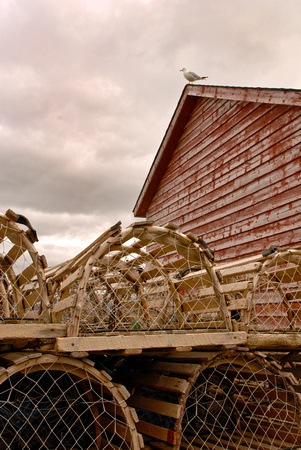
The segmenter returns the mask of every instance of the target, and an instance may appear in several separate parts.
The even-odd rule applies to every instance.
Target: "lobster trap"
[[[120,449],[247,449],[301,448],[300,436],[301,292],[301,248],[272,248],[256,256],[234,261],[216,261],[212,250],[202,240],[190,233],[183,235],[174,224],[158,226],[151,222],[138,222],[122,230],[120,223],[111,227],[75,257],[54,267],[47,267],[46,258],[37,254],[34,244],[38,236],[27,219],[10,210],[0,216],[0,448],[99,449],[115,450]]]

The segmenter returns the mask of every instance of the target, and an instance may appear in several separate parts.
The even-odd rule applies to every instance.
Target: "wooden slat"
[[[185,278],[184,280],[176,281],[175,284],[179,290],[198,289],[198,297],[206,297],[214,295],[213,287],[206,288],[202,288],[202,279],[197,277],[197,271],[196,274],[190,277],[188,283]],[[240,281],[226,284],[221,284],[222,293],[226,294],[238,292],[243,292],[248,289],[252,288],[252,283],[249,281]]]
[[[291,448],[291,444],[282,440],[274,439],[272,440],[274,448],[276,447],[276,448],[285,450],[286,449],[290,450]],[[265,436],[259,435],[258,440],[263,447],[264,449],[271,450],[271,440],[269,436]],[[248,442],[247,440],[251,440],[254,439],[254,434],[244,431],[243,435],[245,440]],[[298,450],[298,446],[297,449],[295,450]]]
[[[270,420],[274,419],[281,420],[288,422],[297,423],[298,419],[297,412],[287,408],[285,404],[282,405],[282,408],[277,408],[277,404],[275,402],[275,406],[255,404],[250,402],[248,398],[241,398],[240,400],[236,399],[235,404],[240,410],[244,411],[245,416],[249,415],[256,416],[263,416],[270,419]]]
[[[32,292],[25,297],[24,298],[24,302],[25,308],[31,307],[35,305],[37,303],[42,301],[42,297],[40,292],[37,290],[36,290]]]
[[[261,114],[263,114],[272,107],[267,107],[261,108],[253,104],[248,105],[240,103],[235,105],[227,111],[227,115],[231,121],[231,125],[225,121],[221,127],[215,128],[219,122],[215,121],[211,121],[213,132],[206,131],[206,138],[199,142],[199,135],[195,141],[195,148],[190,141],[191,151],[188,146],[184,146],[188,150],[189,158],[185,159],[185,164],[181,164],[172,171],[172,166],[173,160],[169,165],[169,170],[164,174],[165,182],[161,187],[161,197],[164,201],[163,193],[172,190],[172,180],[179,175],[183,181],[190,178],[195,172],[194,165],[201,172],[207,162],[207,165],[214,160],[214,156],[217,158],[222,152],[222,146],[227,144],[232,139],[238,146],[241,130],[250,124],[250,112],[256,112],[261,110]],[[217,149],[214,153],[211,149],[217,147]],[[168,174],[173,174],[169,181]],[[223,120],[225,120],[225,115],[223,115]],[[192,180],[188,184],[192,184]],[[238,112],[235,115],[234,111]],[[236,122],[237,126],[234,126]]]
[[[180,447],[180,449],[187,449],[196,450],[205,448],[206,449],[223,450],[226,448],[222,445],[218,445],[218,437],[214,435],[211,436],[211,442],[210,439],[210,435],[209,438],[206,436],[202,438],[204,439],[198,438],[196,438],[195,435],[189,435],[188,434],[187,439],[189,442],[193,441],[194,443],[192,449],[190,442],[189,444],[182,439]],[[243,450],[240,447],[239,450]]]
[[[62,283],[60,287],[60,291],[62,291],[71,286],[71,285],[82,277],[84,271],[84,267],[79,267],[75,272],[68,276],[66,280]]]
[[[146,361],[141,362],[144,369],[150,371],[166,372],[174,374],[192,375],[200,370],[200,364],[182,363],[176,363],[161,361],[148,362]]]
[[[212,169],[210,171],[210,165],[214,167],[214,162],[217,167],[215,169],[215,173],[223,169],[228,168],[229,173],[229,164],[224,166],[220,169],[221,165],[217,158],[222,158],[222,153],[225,153],[225,148],[223,150],[223,143],[225,147],[229,146],[229,136],[232,143],[233,147],[230,147],[231,153],[229,154],[233,154],[233,148],[234,146],[237,154],[238,150],[237,148],[239,144],[242,145],[247,143],[248,147],[252,146],[251,145],[250,141],[244,140],[244,142],[240,133],[243,129],[239,127],[244,123],[241,122],[240,126],[236,127],[235,131],[233,136],[231,138],[231,134],[233,134],[233,130],[229,129],[229,132],[221,135],[221,129],[217,131],[217,138],[215,142],[209,142],[212,140],[212,136],[206,136],[206,139],[203,139],[202,145],[199,144],[195,146],[196,151],[196,155],[190,152],[189,164],[193,171],[194,175],[197,169],[200,179],[202,172],[206,167],[206,177],[203,177],[204,179],[202,183],[203,185],[208,183],[208,179],[211,180],[210,173]],[[179,168],[181,175],[180,179],[184,181],[185,179],[183,175],[184,173],[189,180],[189,170],[185,172],[185,166],[182,164]],[[167,181],[160,186],[163,186],[163,189],[172,190],[171,195],[174,193],[174,189],[170,188]],[[250,122],[251,117],[247,117],[247,121],[251,126],[255,124],[258,126],[252,115],[254,123]],[[195,183],[195,176],[190,178],[191,182],[190,183],[194,182],[195,185],[199,187],[200,183]],[[264,108],[259,107],[256,111],[260,111],[264,114],[265,113]],[[200,155],[202,156],[201,163],[197,164],[195,158],[200,159]],[[277,112],[277,106],[272,113],[279,115],[279,109]],[[218,187],[221,182],[217,179],[215,179],[215,183]],[[254,132],[252,137],[256,144],[256,134]],[[180,188],[180,192],[182,192],[182,196],[185,197],[185,190],[181,189]],[[166,200],[162,194],[162,188],[161,190],[161,197],[162,201]],[[207,146],[205,152],[201,150],[203,146]],[[249,107],[254,109],[254,105],[249,105]],[[244,108],[245,112],[249,109],[248,108]],[[179,188],[183,187],[180,182]],[[234,116],[238,119],[239,115]],[[231,122],[233,123],[233,118],[231,118]],[[190,186],[190,192],[193,191]],[[176,176],[174,171],[173,176]],[[239,153],[242,153],[241,149]],[[237,169],[234,173],[237,173]],[[233,145],[234,141],[236,143]],[[229,124],[225,124],[226,126]],[[229,180],[229,174],[228,177]]]
[[[301,443],[301,439],[297,436],[300,436],[300,432],[298,426],[293,427],[292,424],[283,424],[282,427],[280,423],[278,426],[271,426],[270,422],[261,419],[259,423],[255,420],[244,420],[241,417],[241,427],[246,430],[250,433],[256,433],[259,441],[259,436],[263,436],[268,437],[272,440],[285,441],[283,442],[288,443],[295,444],[297,440],[300,447]],[[284,428],[287,427],[287,429]]]
[[[278,280],[283,285],[301,281],[301,267],[300,265],[298,266],[296,265],[292,267],[280,268],[275,268],[275,270],[271,269],[270,275],[274,278],[272,279]]]
[[[247,336],[247,347],[252,350],[277,350],[275,351],[287,350],[289,351],[295,348],[297,349],[301,348],[301,333],[282,333],[278,332],[276,333],[252,333]]]
[[[278,400],[285,403],[288,402],[289,396],[289,395],[288,391],[277,389],[279,390],[272,389],[268,391],[267,391],[259,386],[255,386],[257,387],[252,387],[252,397],[261,399],[265,398],[270,402],[277,400],[278,402]],[[240,387],[240,394],[248,397],[250,394],[250,386],[244,385]]]
[[[22,363],[31,359],[34,359],[39,357],[42,356],[42,353],[34,352],[14,352],[10,353],[4,353],[0,354],[0,360],[2,364],[11,365],[21,364]]]
[[[55,314],[60,313],[66,310],[67,309],[74,307],[76,302],[77,296],[77,294],[74,294],[70,296],[62,300],[61,300],[55,304],[54,305],[52,311]]]
[[[56,351],[70,352],[71,351],[105,351],[114,350],[135,349],[139,348],[144,349],[155,349],[162,348],[167,349],[183,347],[194,347],[206,349],[210,349],[215,346],[229,347],[242,346],[247,342],[247,333],[243,332],[226,332],[204,333],[206,332],[195,333],[186,331],[184,334],[156,334],[148,335],[136,334],[121,336],[97,336],[75,337],[70,337],[62,339],[58,338],[56,342]]]
[[[24,323],[12,324],[0,323],[0,337],[5,343],[5,340],[18,339],[44,339],[51,338],[62,337],[67,335],[67,326],[63,324],[22,324]]]
[[[189,352],[165,353],[164,354],[164,360],[184,361],[192,361],[197,363],[206,362],[212,359],[221,353],[217,351],[216,352],[208,351],[191,351]],[[148,355],[153,356],[158,356],[158,354],[154,354],[149,352]]]
[[[139,421],[137,425],[138,432],[142,433],[143,435],[147,435],[168,443],[172,444],[176,444],[177,440],[177,436],[175,432],[172,430],[157,426],[143,421]]]
[[[250,274],[258,272],[262,265],[261,263],[256,261],[257,262],[253,262],[229,268],[230,269],[220,269],[217,265],[216,270],[220,271],[224,280],[228,279],[229,278],[238,277],[243,275]]]
[[[206,298],[206,297],[202,300],[184,300],[181,305],[182,311],[185,313],[202,313],[219,312],[220,310],[219,305],[215,298],[214,298],[212,293],[212,297]]]
[[[152,441],[150,442],[148,438],[147,442],[148,441],[147,445],[144,446],[145,450],[151,450],[149,449],[156,450],[170,450],[174,448],[173,446],[166,444],[168,443],[157,441]]]
[[[21,286],[24,284],[29,282],[33,277],[36,273],[37,271],[36,267],[32,264],[25,269],[23,271],[20,275],[17,276],[17,281],[20,286]]]
[[[219,178],[215,178],[215,186],[218,187],[223,182],[223,178],[226,178],[228,183],[229,179],[229,173],[227,177],[225,172],[228,168],[228,174],[229,172],[229,164],[225,165],[221,165],[219,161],[218,162],[218,157],[221,156],[221,152],[223,151],[222,146],[220,145],[221,146],[216,148],[215,152],[211,152],[211,155],[210,155],[206,157],[203,161],[203,167],[201,167],[194,162],[193,159],[192,154],[190,158],[190,163],[193,168],[197,168],[199,172],[199,177],[201,177],[202,172],[202,168],[204,171],[204,164],[208,163],[205,169],[209,171],[205,174],[208,176],[204,177],[203,178],[201,185],[202,183],[202,187],[204,190],[204,185],[208,184],[211,181],[212,175],[210,177],[210,173],[212,170],[210,171],[210,166],[214,168],[215,170],[214,174],[218,171],[220,176]],[[235,155],[240,154],[238,153],[243,153],[243,149],[242,144],[246,145],[245,146],[245,149],[249,149],[248,150],[247,156],[251,152],[250,148],[251,144],[250,140],[247,140],[241,144],[240,143],[241,150],[237,145],[235,149],[231,148],[229,153],[229,151],[226,159],[230,159],[232,154],[232,156],[233,160],[237,167],[237,160],[235,160],[235,156],[233,159],[233,150],[235,150]],[[254,146],[252,147],[253,155],[256,156],[256,151],[262,153],[263,151],[263,145],[262,143],[258,144],[257,142],[257,147],[255,151]],[[200,183],[195,183],[195,177],[191,178],[191,179],[199,189]],[[232,172],[232,180],[234,176],[235,178],[235,173],[237,176],[237,169],[233,171]],[[183,197],[185,197],[185,189],[180,189],[180,193],[181,192]],[[200,150],[199,145],[196,145],[196,148],[199,154],[203,155],[202,154]],[[183,173],[185,169],[182,164],[180,169],[182,174],[184,174]],[[240,159],[239,161],[242,166],[244,167],[245,162],[244,161]],[[258,139],[256,135],[256,133],[255,132],[252,138],[252,139],[256,140],[256,138]],[[162,188],[167,188],[168,190],[168,186],[164,183]],[[189,191],[193,193],[193,190],[191,186],[190,187]],[[161,193],[162,199],[164,202],[164,197]],[[247,162],[250,166],[250,163],[247,158]],[[213,160],[213,159],[215,155],[216,160]],[[221,143],[217,141],[217,145]],[[284,144],[282,141],[282,149]],[[209,156],[212,157],[210,161]],[[181,175],[181,180],[183,177],[183,175]],[[174,195],[175,199],[178,197]],[[175,194],[173,189],[173,191],[171,192]],[[196,156],[199,158],[198,154]],[[269,145],[271,145],[270,143],[269,141]],[[250,157],[249,155],[249,159],[250,161]],[[269,155],[269,159],[271,158]],[[224,157],[223,160],[225,159]],[[259,165],[259,160],[258,163]],[[218,166],[216,167],[213,166]],[[164,205],[163,208],[164,210]]]
[[[146,373],[136,373],[131,375],[131,381],[134,385],[138,385],[147,386],[155,389],[162,390],[170,392],[182,393],[186,393],[190,387],[190,385],[187,381],[180,378],[170,377],[163,375],[152,374]]]
[[[134,395],[129,398],[128,404],[134,407],[153,412],[178,419],[181,414],[181,407],[178,405],[173,403],[169,403],[161,400],[157,400],[152,398],[143,397],[143,396]]]
[[[5,256],[7,262],[8,261],[11,265],[15,264],[15,263],[25,252],[27,250],[25,246],[20,245],[16,245],[12,247]]]

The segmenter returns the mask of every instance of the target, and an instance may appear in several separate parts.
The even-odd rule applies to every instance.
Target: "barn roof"
[[[199,98],[211,98],[273,104],[301,106],[301,90],[284,89],[257,88],[198,85],[186,85],[184,89],[161,144],[158,150],[133,210],[135,217],[145,217],[150,203],[156,191],[158,185],[175,148],[185,126],[196,103]]]

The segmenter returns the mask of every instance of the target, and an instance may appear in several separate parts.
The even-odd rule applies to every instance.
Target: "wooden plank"
[[[184,361],[193,361],[199,363],[209,361],[221,353],[217,351],[216,352],[208,351],[191,351],[189,352],[165,353],[164,352],[163,358],[164,356],[164,360]],[[160,356],[160,355],[148,352],[148,355],[153,356]]]
[[[211,179],[211,173],[213,170],[218,171],[221,176],[225,170],[231,171],[231,162],[242,165],[246,164],[250,165],[250,161],[266,151],[271,147],[271,142],[275,145],[282,139],[282,148],[285,144],[284,137],[294,131],[289,130],[285,135],[285,127],[288,121],[292,122],[294,119],[298,118],[299,110],[295,111],[295,116],[291,109],[288,114],[283,114],[283,109],[275,108],[271,112],[274,118],[278,115],[279,117],[272,125],[268,123],[264,130],[264,136],[262,132],[260,141],[256,132],[247,139],[241,140],[239,133],[235,140],[240,139],[235,145],[229,148],[229,141],[227,144],[228,150],[225,155],[225,149],[221,144],[219,148],[220,141],[216,140],[216,144],[211,153],[202,151],[202,147],[206,149],[207,139],[203,140],[201,148],[197,140],[196,145],[189,150],[187,146],[181,151],[182,155],[182,164],[178,164],[179,176],[175,170],[172,174],[172,179],[179,178],[185,174],[185,184],[192,190],[190,185],[192,180],[195,180],[194,171],[198,172],[199,176],[206,167],[208,178]],[[173,186],[168,186],[168,177],[165,175],[163,184],[159,188],[162,193]],[[176,161],[174,157],[169,166],[170,170]],[[188,150],[188,157],[184,158],[183,152]],[[206,157],[201,160],[202,164],[200,166],[200,155]],[[269,139],[269,134],[273,134],[273,140]],[[219,185],[219,179],[216,177],[217,185]],[[257,132],[259,131],[257,126]]]
[[[129,398],[128,404],[133,407],[153,412],[167,416],[172,417],[177,419],[180,418],[182,408],[178,404],[170,403],[163,401],[136,395],[134,395]]]
[[[30,264],[27,268],[23,270],[23,272],[19,275],[17,277],[17,282],[19,286],[21,286],[30,281],[37,272],[37,271],[36,267],[32,264]]]
[[[271,193],[270,185],[268,188],[268,192],[269,190]],[[245,208],[245,205],[244,206]],[[232,222],[233,224],[233,221]]]
[[[188,164],[178,165],[179,176],[175,171],[172,175],[172,179],[179,179],[180,181],[175,188],[169,184],[166,175],[163,182],[157,193],[157,205],[153,200],[153,205],[156,205],[159,210],[164,211],[169,205],[169,213],[172,212],[167,200],[164,195],[164,191],[168,192],[168,197],[172,199],[174,211],[176,211],[176,203],[181,202],[185,207],[187,202],[187,193],[186,189],[189,189],[189,202],[195,201],[196,189],[203,189],[209,182],[214,180],[214,189],[221,187],[225,180],[230,181],[234,180],[239,175],[237,169],[232,170],[232,178],[229,177],[231,159],[236,163],[242,161],[242,166],[246,166],[245,171],[250,169],[250,160],[256,156],[258,160],[257,165],[262,167],[262,161],[257,155],[263,153],[263,145],[262,140],[258,142],[258,135],[256,132],[247,139],[243,139],[237,126],[237,137],[233,136],[231,141],[224,141],[224,148],[221,139],[217,139],[215,143],[210,142],[211,136],[202,141],[201,147],[198,141],[195,146],[196,154],[192,151],[189,152]],[[266,153],[270,152],[271,141],[267,138]],[[282,150],[284,143],[283,141],[284,131],[282,128],[282,141],[280,149]],[[277,116],[279,110],[274,108],[273,114]],[[149,211],[150,215],[155,215],[152,207]],[[253,125],[258,118],[251,117]],[[271,132],[278,128],[274,123],[274,128]],[[277,138],[273,135],[273,144]],[[245,162],[242,157],[245,151]],[[297,119],[301,113],[297,112]],[[203,158],[199,161],[195,161],[200,159],[200,155]],[[161,221],[161,216],[156,219]],[[203,177],[205,171],[207,177]],[[256,125],[260,127],[260,122]],[[285,117],[282,121],[288,119]],[[191,170],[187,169],[187,165]],[[224,169],[224,173],[220,171]],[[214,191],[211,187],[210,191]],[[158,204],[158,201],[163,204]],[[207,150],[205,154],[204,150]]]
[[[42,356],[42,353],[34,352],[12,352],[10,353],[4,353],[0,354],[0,358],[1,364],[12,365],[20,364],[31,359],[34,359],[39,357]]]
[[[291,267],[287,265],[285,268],[271,267],[269,273],[275,280],[279,280],[279,282],[283,285],[301,281],[301,266],[299,265],[295,265]]]
[[[22,339],[33,339],[37,338],[42,339],[62,337],[67,335],[67,326],[64,324],[24,324],[20,323],[16,324],[7,324],[2,322],[0,325],[0,339],[5,342],[5,340]]]
[[[182,301],[181,308],[184,314],[185,313],[191,313],[196,314],[201,313],[220,312],[219,304],[218,303],[212,293],[212,297],[206,298],[206,297],[201,300],[195,299],[197,300],[186,300]]]
[[[172,450],[174,447],[164,442],[156,441],[152,441],[150,442],[148,438],[148,444],[144,446],[144,449],[147,450]]]
[[[130,377],[130,382],[134,385],[140,385],[150,387],[154,389],[178,393],[187,393],[190,388],[190,384],[187,380],[179,378],[149,373],[132,373]]]
[[[222,445],[218,445],[219,441],[219,437],[215,435],[204,436],[201,440],[201,438],[197,438],[192,433],[185,436],[186,441],[187,440],[188,440],[189,444],[182,439],[180,447],[181,450],[184,449],[194,450],[203,449],[225,450],[225,447]],[[193,446],[189,443],[193,440]],[[239,450],[243,450],[240,448],[238,447]],[[242,449],[244,450],[246,449],[244,448]]]
[[[24,298],[24,304],[25,308],[31,307],[35,305],[37,303],[42,301],[43,299],[40,292],[37,290],[35,290],[29,294],[25,297]]]
[[[301,334],[297,333],[282,333],[279,332],[275,333],[253,333],[248,335],[246,345],[251,350],[279,350],[277,351],[286,350],[301,350]]]
[[[203,227],[208,222],[210,217],[210,222],[215,222],[210,230],[210,233],[221,226],[218,222],[218,216],[224,209],[228,211],[229,207],[226,205],[240,201],[240,207],[235,210],[239,213],[243,206],[244,190],[242,182],[245,181],[245,186],[250,194],[255,193],[264,188],[269,188],[264,172],[264,169],[259,166],[257,172],[257,177],[262,177],[262,185],[255,187],[255,183],[247,185],[253,181],[248,177],[248,173],[240,175],[235,169],[231,183],[229,180],[229,175],[225,174],[225,181],[227,180],[227,184],[218,189],[223,192],[213,191],[217,188],[216,183],[212,186],[200,187],[196,182],[197,189],[193,195],[190,190],[186,197],[189,197],[189,202],[185,199],[185,187],[184,194],[181,190],[181,196],[184,195],[183,199],[177,199],[178,195],[174,195],[173,200],[174,203],[168,207],[164,206],[166,212],[176,220],[181,210],[189,215],[186,222],[192,222],[198,215],[193,216],[193,211],[197,211],[196,208],[200,208],[200,215],[204,213],[204,219],[201,223]],[[270,169],[272,173],[271,185],[279,180],[279,175],[276,165],[274,174],[272,166]],[[237,222],[250,217],[250,212],[248,209],[239,220],[232,221],[233,226]],[[219,197],[223,193],[224,203],[219,201]],[[291,169],[291,174],[298,173],[298,163],[296,167],[297,172]],[[226,223],[221,227],[230,226],[228,217]],[[196,204],[202,197],[202,206]],[[253,202],[251,211],[253,215],[255,205]],[[158,213],[157,220],[160,224],[161,218]],[[284,187],[282,184],[282,192],[286,192]],[[271,196],[271,188],[267,190],[270,192],[269,199]],[[289,160],[286,167],[290,167]],[[267,202],[266,208],[270,207]],[[291,184],[291,189],[295,186]],[[278,178],[275,176],[278,172]],[[207,216],[210,212],[211,216]]]
[[[270,438],[271,441],[282,441],[286,443],[297,444],[301,447],[301,443],[300,435],[300,431],[297,425],[294,427],[290,423],[287,427],[284,422],[282,427],[281,424],[278,427],[274,426],[272,428],[270,422],[261,419],[259,422],[255,420],[250,420],[248,421],[241,418],[241,427],[249,432],[254,433],[259,437],[263,436],[266,438]]]
[[[20,245],[13,245],[15,246],[11,248],[5,256],[6,260],[12,265],[24,254],[27,249],[24,245],[23,246],[20,238],[20,243],[17,243]]]
[[[243,275],[250,274],[254,273],[254,274],[258,272],[262,265],[262,263],[257,261],[253,262],[236,266],[235,267],[231,267],[227,269],[219,269],[217,265],[215,269],[215,270],[219,270],[224,280],[227,280],[228,278],[239,277]]]
[[[175,431],[154,425],[143,421],[139,421],[137,425],[137,430],[144,435],[147,435],[168,443],[175,445],[178,439],[178,437]]]
[[[200,235],[206,233],[206,238],[216,250],[215,242],[224,238],[231,237],[249,232],[253,229],[261,228],[271,222],[279,222],[289,218],[293,211],[299,211],[300,200],[298,196],[298,172],[292,174],[288,174],[286,179],[282,181],[277,181],[272,185],[262,185],[262,190],[258,193],[254,193],[240,192],[244,195],[240,198],[231,200],[216,210],[209,211],[203,221],[201,226],[198,225],[196,232]],[[186,227],[195,229],[197,215],[193,219],[185,224]],[[217,211],[224,220],[218,223]],[[285,191],[285,184],[291,185],[291,190]],[[257,205],[256,200],[260,195],[260,201]],[[293,246],[299,241],[295,241],[294,244],[288,244]],[[272,193],[274,193],[273,199],[271,199]],[[243,211],[247,207],[247,213]],[[276,241],[277,244],[282,241]],[[287,245],[286,243],[281,245]]]
[[[282,408],[277,408],[276,402],[275,403],[276,406],[272,407],[269,405],[264,405],[256,404],[249,402],[247,398],[242,398],[239,400],[238,398],[235,402],[239,410],[244,411],[244,415],[261,416],[265,417],[272,421],[274,419],[280,420],[284,422],[288,422],[297,423],[298,419],[296,411],[291,410],[291,411],[282,405]]]
[[[143,365],[143,369],[149,371],[166,372],[174,374],[193,375],[199,371],[201,366],[199,364],[183,363],[176,363],[161,361],[154,361],[150,362],[144,361],[138,362]]]
[[[222,152],[221,147],[227,143],[236,136],[236,140],[240,138],[240,131],[250,123],[250,113],[261,109],[261,114],[265,113],[267,109],[271,109],[271,107],[260,108],[259,105],[238,103],[227,111],[229,119],[231,118],[230,126],[228,121],[224,122],[225,116],[222,117],[223,123],[220,127],[216,126],[218,121],[212,121],[211,132],[206,131],[206,139],[203,139],[201,143],[198,135],[195,141],[195,147],[192,142],[185,146],[186,154],[186,159],[184,150],[182,148],[182,157],[181,164],[179,164],[173,169],[173,162],[176,163],[176,155],[170,163],[164,175],[164,183],[159,187],[160,195],[164,199],[163,195],[164,191],[171,189],[173,184],[170,182],[176,178],[183,178],[186,182],[192,177],[195,172],[193,166],[197,166],[197,171],[201,171],[203,168],[197,160],[201,160],[203,167],[206,162],[209,164],[213,153],[212,149],[215,149],[216,159]],[[172,172],[172,180],[167,176]],[[236,114],[232,115],[234,110],[236,110]],[[198,127],[202,127],[201,123]]]
[[[280,440],[273,438],[272,441],[274,448],[283,449],[292,450],[291,445],[291,444],[282,440]],[[259,438],[260,442],[266,443],[268,450],[271,446],[271,440],[269,436],[264,436],[260,435]],[[244,431],[243,434],[245,438],[254,439],[254,434],[250,433],[251,432]],[[295,450],[299,450],[298,446]]]
[[[137,334],[122,336],[117,336],[113,335],[109,336],[95,336],[59,338],[56,341],[56,351],[68,352],[73,351],[106,351],[142,348],[143,349],[155,349],[164,348],[168,349],[187,346],[205,349],[210,349],[216,347],[228,347],[243,346],[247,341],[247,334],[244,332],[233,332],[195,333],[188,332],[181,334],[169,334],[165,333],[159,334]]]
[[[230,311],[235,310],[243,310],[247,309],[248,305],[247,300],[246,298],[238,298],[240,299],[236,299],[230,300],[228,307],[228,308]]]
[[[289,400],[290,396],[290,392],[286,390],[282,389],[265,389],[261,387],[257,383],[257,386],[252,386],[251,393],[252,399],[255,398],[262,399],[264,398],[271,403],[277,401],[281,402],[283,407]],[[240,394],[248,399],[250,396],[250,386],[244,383],[240,388]]]
[[[268,137],[273,132],[273,142],[277,142],[277,137],[275,134],[279,129],[284,127],[288,120],[288,114],[291,122],[298,114],[298,109],[289,108],[276,106],[276,107],[266,109],[258,108],[253,110],[254,123],[259,118],[257,112],[262,116],[256,126],[256,130],[261,130],[261,135],[263,135],[262,128],[264,129],[264,138]],[[175,170],[184,164],[183,171],[188,172],[188,168],[197,164],[200,128],[201,130],[204,123],[202,115],[196,128],[196,134],[191,140],[191,135],[185,144],[182,138],[178,144],[168,168],[173,174],[173,178],[179,176]],[[220,125],[224,125],[230,121],[227,118],[232,121],[232,116],[245,109],[248,113],[251,110],[245,107],[250,106],[245,103],[229,102],[223,105],[226,107],[225,113],[216,117],[211,116],[208,119],[209,126],[205,132],[208,138],[213,130],[217,134],[220,129]],[[233,147],[229,149],[229,154],[223,154],[223,150],[216,147],[215,152],[218,159],[222,158],[223,165],[230,160],[233,159]],[[257,154],[256,144],[258,144],[258,139],[256,140],[256,133],[251,134],[248,140],[249,144],[249,148],[254,147],[252,155]],[[236,153],[239,157],[239,161],[245,161],[246,159],[242,153],[241,146],[246,143],[244,139],[241,143],[235,146]],[[208,172],[210,175],[213,159],[209,160],[209,155],[206,155],[208,162]],[[188,123],[188,126],[192,120],[192,115]],[[262,126],[263,121],[266,121],[266,125]],[[230,135],[234,136],[233,131]],[[219,108],[219,113],[222,111]]]
[[[61,292],[66,289],[66,288],[71,286],[74,282],[78,281],[82,276],[84,271],[84,267],[79,267],[74,273],[70,274],[62,284],[61,283],[60,290]]]
[[[186,95],[194,95],[198,97],[213,98],[232,100],[268,103],[273,104],[295,105],[300,106],[301,104],[301,94],[299,90],[264,88],[255,88],[219,86],[195,85],[189,85],[187,88]]]
[[[191,288],[199,288],[197,294],[198,298],[205,297],[214,296],[214,291],[213,287],[207,288],[202,288],[198,285],[198,281],[197,272],[196,272],[194,284],[193,283],[193,279],[190,279],[188,286],[185,281],[186,280],[182,280],[175,282],[175,284],[179,290],[185,290]],[[252,282],[248,281],[240,281],[226,284],[221,284],[222,293],[227,294],[239,292],[244,292],[244,291],[252,288]],[[201,279],[200,282],[201,285]]]
[[[56,314],[64,311],[67,309],[74,307],[76,302],[77,296],[77,294],[74,294],[54,304],[52,311],[53,314]]]

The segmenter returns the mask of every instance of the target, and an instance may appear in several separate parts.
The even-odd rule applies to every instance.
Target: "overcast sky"
[[[124,227],[135,221],[132,210],[186,82],[179,70],[183,67],[209,77],[206,83],[217,85],[301,88],[301,0],[14,0],[0,0],[0,212],[4,213],[9,208],[28,217],[38,232],[39,240],[36,246],[40,254],[45,254],[50,265],[65,261],[83,249],[108,227],[121,220]]]

